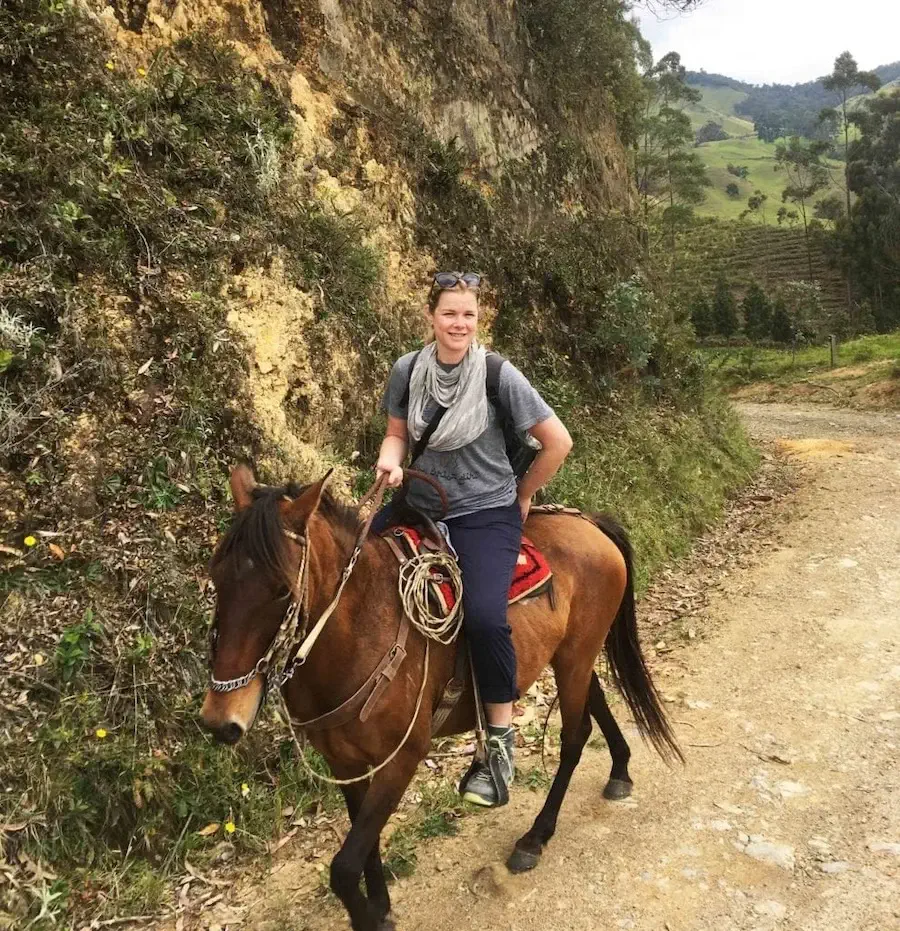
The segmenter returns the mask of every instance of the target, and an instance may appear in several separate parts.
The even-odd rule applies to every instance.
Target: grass
[[[772,222],[781,203],[781,194],[787,182],[783,172],[775,171],[775,144],[763,142],[755,134],[752,122],[738,116],[734,111],[734,105],[747,97],[747,93],[733,88],[700,86],[703,96],[701,102],[684,107],[695,131],[711,119],[722,124],[724,131],[734,138],[703,144],[695,149],[707,167],[712,185],[706,191],[706,200],[695,208],[697,216],[736,221],[747,207],[747,199],[758,189],[768,196],[768,206]],[[814,199],[822,199],[830,194],[843,192],[843,163],[827,162],[832,170],[832,183]],[[740,179],[727,172],[728,163],[735,165],[746,165],[750,171],[748,179]],[[736,183],[741,194],[737,197],[731,197],[724,191],[729,183]]]
[[[701,350],[709,366],[723,384],[729,387],[767,381],[786,385],[806,378],[812,374],[830,371],[830,349],[826,346],[801,347],[795,354],[788,350],[753,347],[749,349],[715,349]],[[838,351],[838,366],[846,366],[882,362],[886,365],[874,375],[892,371],[890,367],[900,365],[900,331],[890,334],[865,336],[840,344]]]
[[[391,835],[385,848],[384,865],[387,875],[395,880],[414,874],[422,842],[439,837],[455,835],[459,831],[458,822],[468,810],[459,797],[455,780],[438,780],[421,786],[421,799],[417,807],[405,815],[408,820],[401,822]]]
[[[696,149],[707,168],[712,185],[706,191],[706,200],[695,208],[697,215],[735,221],[747,207],[747,198],[759,189],[768,196],[767,206],[771,222],[775,223],[775,214],[782,203],[781,194],[787,182],[784,172],[775,171],[775,144],[764,142],[753,136],[705,143]],[[831,194],[843,192],[843,165],[836,162],[827,162],[831,168],[832,183],[815,197],[816,201]],[[748,179],[738,179],[727,171],[727,164],[748,166],[750,172]],[[724,190],[732,182],[738,185],[740,197],[730,197]],[[812,218],[812,204],[808,216]],[[789,209],[795,209],[788,203]]]
[[[636,396],[624,397],[615,417],[604,417],[574,393],[569,398],[553,397],[555,410],[571,430],[575,445],[567,463],[548,488],[549,498],[588,510],[610,512],[625,525],[637,554],[636,587],[640,592],[664,562],[687,552],[694,537],[719,518],[725,500],[745,483],[757,465],[757,457],[730,408],[713,394],[694,409],[675,406],[647,409]]]
[[[693,129],[697,130],[711,120],[721,124],[725,132],[732,136],[746,136],[754,133],[753,122],[738,116],[734,111],[734,105],[747,98],[747,92],[723,86],[719,87],[697,86],[703,95],[700,102],[686,106],[685,111],[690,118]]]

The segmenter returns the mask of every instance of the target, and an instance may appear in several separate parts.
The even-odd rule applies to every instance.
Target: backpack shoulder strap
[[[489,401],[497,410],[501,414],[505,416],[506,412],[503,408],[499,394],[499,389],[501,370],[503,365],[506,360],[501,354],[493,351],[488,351],[486,355],[486,393]]]
[[[401,407],[408,407],[409,399],[410,386],[412,374],[420,354],[421,350],[416,351],[411,360],[408,370],[405,388],[401,400]]]

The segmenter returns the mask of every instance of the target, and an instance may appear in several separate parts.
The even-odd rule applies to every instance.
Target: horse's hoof
[[[386,917],[381,922],[378,927],[378,931],[396,931],[395,923],[391,919]]]
[[[536,853],[517,847],[508,859],[506,864],[509,871],[515,874],[526,872],[532,870],[539,864],[541,853]]]
[[[603,797],[608,800],[622,800],[632,795],[633,783],[629,781],[618,779],[610,779],[607,784],[603,792]]]

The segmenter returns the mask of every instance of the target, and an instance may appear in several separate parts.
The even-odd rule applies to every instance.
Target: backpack
[[[486,377],[485,382],[487,398],[497,413],[503,433],[507,457],[517,482],[524,476],[540,449],[540,445],[525,431],[520,431],[516,429],[511,416],[500,400],[499,387],[501,369],[506,359],[501,354],[489,350],[486,354]],[[410,461],[410,466],[419,458],[447,409],[440,407],[413,449]],[[401,401],[401,406],[408,407],[410,382],[414,368],[418,360],[419,352],[415,353],[409,367],[406,386]]]

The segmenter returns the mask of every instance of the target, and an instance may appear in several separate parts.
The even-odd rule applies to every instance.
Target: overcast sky
[[[850,50],[863,70],[900,60],[900,0],[726,0],[705,0],[700,9],[690,14],[659,20],[638,6],[642,32],[651,42],[656,59],[670,51],[678,51],[687,69],[720,73],[752,83],[798,83],[812,80],[831,71],[834,59],[844,50]]]

